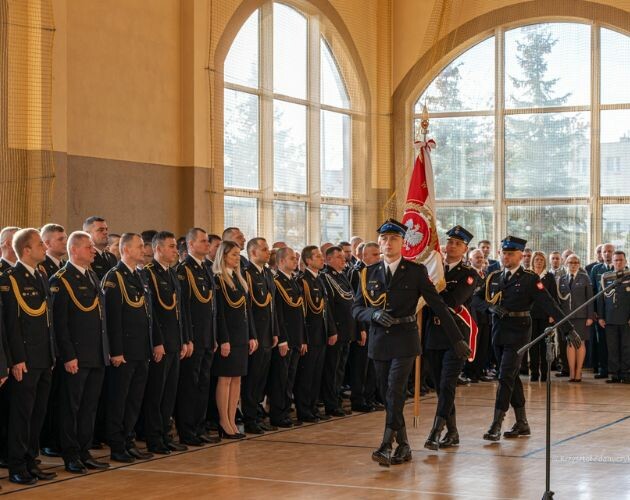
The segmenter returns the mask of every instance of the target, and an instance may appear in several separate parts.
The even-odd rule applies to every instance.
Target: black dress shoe
[[[299,426],[303,425],[303,422],[301,420],[297,419],[292,419],[291,421],[294,427],[295,426]]]
[[[172,451],[180,452],[189,450],[188,449],[188,447],[182,444],[179,444],[172,441],[167,441],[166,446]]]
[[[326,415],[337,417],[342,417],[346,416],[346,413],[340,408],[334,408],[336,409],[328,410],[326,411]]]
[[[9,476],[9,481],[17,484],[26,485],[33,485],[37,483],[38,479],[25,470],[21,472],[11,473]]]
[[[102,442],[98,441],[93,441],[92,446],[91,444],[90,448],[96,450],[100,450],[104,448],[104,446]]]
[[[374,407],[375,411],[385,411],[385,405],[379,402],[373,402],[372,405]]]
[[[246,437],[246,435],[238,432],[236,433],[228,433],[223,429],[221,425],[220,424],[218,430],[220,438],[228,439],[229,440],[237,440],[242,439]]]
[[[171,451],[167,446],[162,443],[159,443],[155,445],[148,445],[147,447],[147,451],[154,454],[163,455],[170,455]]]
[[[319,413],[315,413],[315,416],[321,421],[327,421],[332,419],[332,417],[323,413],[317,412]]]
[[[303,422],[310,423],[316,423],[320,421],[320,419],[318,416],[312,415],[303,415],[305,416],[300,416],[299,419],[300,420]]]
[[[244,425],[244,429],[245,433],[250,434],[252,434],[261,435],[265,433],[264,429],[258,424],[254,422],[255,423],[247,423]]]
[[[352,411],[354,411],[362,413],[367,413],[375,411],[375,409],[373,406],[365,404],[358,404],[352,406]]]
[[[268,424],[264,422],[259,422],[258,425],[265,431],[274,431],[278,430],[278,427],[274,425]]]
[[[195,436],[187,438],[181,438],[180,436],[180,443],[181,445],[185,445],[199,447],[203,446],[205,444],[202,440]]]
[[[81,462],[85,465],[87,469],[96,470],[102,470],[110,468],[110,464],[106,462],[99,461],[95,459],[92,457],[87,457],[89,458],[82,459]]]
[[[79,460],[71,460],[66,462],[64,467],[66,471],[75,474],[86,474],[87,470],[86,466]]]
[[[621,379],[620,379],[617,377],[613,377],[607,380],[606,379],[606,383],[610,384],[621,383]]]
[[[51,447],[44,447],[40,450],[42,455],[49,457],[60,457],[61,455],[60,451],[58,449]]]
[[[112,451],[110,456],[112,461],[124,463],[131,463],[135,462],[135,458],[130,454],[126,451],[118,452],[114,452]]]
[[[149,459],[153,457],[153,454],[148,452],[144,452],[139,449],[135,446],[134,446],[127,449],[127,453],[133,457],[140,460],[144,460]]]
[[[274,422],[272,422],[272,425],[277,427],[280,428],[290,428],[294,426],[293,422],[289,419],[285,419],[280,421]]]
[[[46,472],[42,470],[37,466],[33,466],[35,467],[30,468],[28,472],[32,475],[31,476],[35,477],[39,480],[51,480],[57,477],[57,474],[53,472]]]
[[[199,440],[207,444],[216,444],[220,442],[221,440],[220,436],[213,436],[209,434],[205,433],[207,434],[201,434],[197,436]]]
[[[569,373],[561,372],[555,374],[555,377],[563,377],[565,378],[570,376]]]
[[[0,468],[8,468],[8,463],[6,459],[2,458],[0,458]]]
[[[607,379],[608,377],[607,373],[606,375],[599,373],[594,375],[594,379]]]
[[[412,460],[412,454],[411,449],[408,443],[405,443],[398,446],[395,451],[391,456],[390,463],[393,465],[398,465]]]

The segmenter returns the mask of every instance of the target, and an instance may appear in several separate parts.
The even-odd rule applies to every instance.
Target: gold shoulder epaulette
[[[61,268],[52,276],[56,278],[61,278],[66,272],[68,270],[64,267],[65,268]]]

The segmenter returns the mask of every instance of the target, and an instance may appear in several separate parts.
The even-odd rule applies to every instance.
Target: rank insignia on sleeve
[[[177,277],[180,281],[184,281],[185,279],[186,278],[182,275],[178,274]]]
[[[10,289],[11,288],[7,285],[5,286],[0,286],[0,292],[8,292]]]
[[[472,276],[468,276],[466,281],[468,285],[472,285],[474,282],[474,278]]]
[[[116,288],[116,284],[115,283],[110,281],[106,281],[105,283],[104,281],[104,287],[108,288]]]
[[[539,290],[543,290],[544,288],[544,286],[542,282],[538,282],[536,285]]]

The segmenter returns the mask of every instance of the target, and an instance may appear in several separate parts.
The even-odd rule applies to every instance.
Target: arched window
[[[630,247],[630,99],[630,37],[602,26],[573,23],[550,22],[496,30],[493,35],[476,44],[447,65],[427,87],[414,105],[414,125],[418,127],[422,106],[426,103],[431,116],[430,135],[439,144],[433,155],[438,222],[442,233],[456,222],[465,226],[479,239],[498,240],[507,233],[528,239],[528,246],[546,251],[570,248],[584,258],[601,241],[611,241],[621,247]]]
[[[243,25],[233,42],[224,63],[224,226],[239,226],[247,236],[263,235],[300,249],[309,242],[336,241],[349,237],[352,202],[351,189],[351,136],[352,118],[350,98],[344,78],[328,42],[320,28],[318,16],[307,14],[285,3],[271,2],[257,9]]]

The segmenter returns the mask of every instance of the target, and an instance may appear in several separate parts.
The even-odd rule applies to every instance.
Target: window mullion
[[[259,95],[260,102],[259,121],[260,140],[259,144],[260,150],[260,197],[258,214],[259,220],[259,234],[266,236],[270,242],[273,238],[273,187],[274,183],[273,114],[273,3],[266,3],[261,6],[260,29],[260,60],[259,64],[260,72],[260,87],[262,91]]]
[[[591,128],[590,133],[591,146],[590,169],[590,188],[591,208],[590,213],[591,219],[588,246],[589,255],[594,256],[597,243],[602,241],[603,237],[602,228],[602,217],[603,209],[601,205],[600,186],[601,167],[600,132],[600,80],[601,68],[600,45],[600,25],[593,25],[591,31]]]
[[[495,193],[494,206],[494,238],[495,248],[506,233],[507,229],[507,209],[505,201],[505,134],[505,97],[505,63],[504,50],[505,42],[503,29],[497,29],[495,36],[495,148],[494,189]]]
[[[309,201],[307,205],[307,242],[319,242],[321,237],[320,226],[321,196],[320,159],[320,110],[319,106],[320,98],[320,25],[318,16],[309,16],[308,43],[307,47],[308,56],[307,69],[308,81],[307,134],[307,192],[309,196]]]

